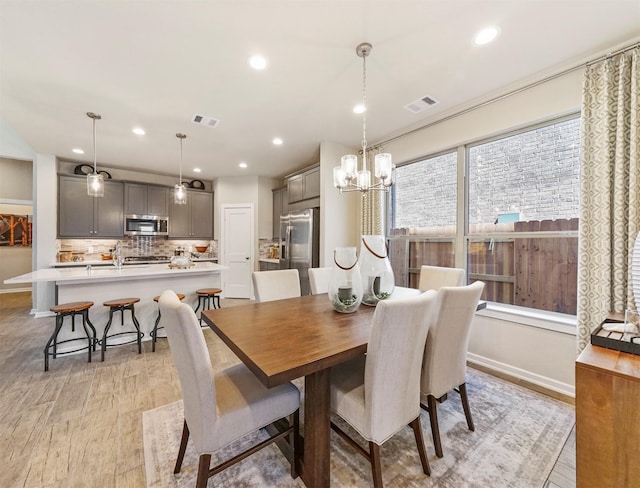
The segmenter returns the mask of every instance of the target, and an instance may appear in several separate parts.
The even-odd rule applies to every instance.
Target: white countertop
[[[279,259],[265,258],[260,258],[259,260],[260,262],[264,262],[276,264],[279,264]]]
[[[139,265],[126,265],[117,270],[114,266],[103,266],[92,268],[89,272],[86,268],[89,262],[84,262],[84,267],[52,268],[46,268],[5,280],[4,284],[43,282],[57,282],[57,283],[82,281],[88,283],[101,281],[117,281],[137,279],[152,279],[162,277],[190,274],[197,274],[219,272],[227,267],[210,262],[199,262],[193,267],[185,269],[175,269],[169,268],[167,263],[161,264]]]

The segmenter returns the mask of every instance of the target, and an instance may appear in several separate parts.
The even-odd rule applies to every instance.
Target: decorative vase
[[[380,235],[364,235],[362,239],[359,262],[363,294],[362,303],[370,306],[374,306],[381,300],[388,298],[394,290],[394,278],[393,271],[388,256],[388,248],[384,236]]]
[[[640,234],[639,232],[636,238],[632,255],[631,266],[632,287],[635,304],[635,310],[640,312]]]
[[[331,275],[329,284],[328,295],[333,307],[337,312],[344,313],[351,313],[356,311],[362,300],[362,290],[360,278],[360,270],[355,247],[343,247],[334,249],[334,266]]]

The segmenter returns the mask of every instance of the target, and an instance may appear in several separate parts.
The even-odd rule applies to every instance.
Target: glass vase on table
[[[395,282],[393,271],[388,256],[388,247],[384,236],[380,235],[363,235],[359,261],[360,266],[361,280],[363,291],[362,303],[369,306],[374,306],[381,300],[388,298],[394,290]]]
[[[334,309],[338,312],[343,313],[351,313],[356,311],[362,300],[362,291],[359,266],[355,247],[343,247],[334,249],[334,266],[332,270],[329,283],[328,296]]]

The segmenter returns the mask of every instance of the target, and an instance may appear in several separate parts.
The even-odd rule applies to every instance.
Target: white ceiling
[[[428,0],[330,1],[293,0],[163,1],[14,1],[0,0],[0,118],[38,152],[70,160],[93,162],[91,120],[84,114],[90,110],[103,116],[97,124],[98,164],[170,174],[178,173],[179,147],[176,131],[188,134],[184,144],[184,179],[253,174],[278,177],[318,160],[320,141],[329,140],[358,148],[361,137],[361,118],[350,111],[361,98],[362,64],[354,49],[362,40],[374,44],[368,62],[368,139],[372,144],[404,129],[418,126],[488,97],[548,75],[640,39],[640,2],[636,0],[492,1]],[[499,25],[502,33],[494,43],[480,47],[472,44],[472,36],[489,23]],[[419,114],[408,112],[404,105],[427,94],[440,103]],[[257,52],[269,58],[268,70],[257,72],[248,67],[247,58]],[[190,122],[196,112],[221,120],[215,129]],[[147,135],[135,136],[130,129],[142,125]],[[285,139],[279,148],[270,142],[275,135]],[[74,146],[86,150],[82,157],[70,152]],[[199,176],[191,171],[196,165],[204,170]],[[248,164],[246,171],[238,168],[240,160]]]

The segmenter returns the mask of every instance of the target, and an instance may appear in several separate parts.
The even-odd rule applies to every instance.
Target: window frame
[[[398,168],[457,151],[456,230],[454,240],[455,266],[464,269],[467,280],[469,279],[468,251],[471,242],[485,239],[559,237],[578,237],[578,231],[513,232],[507,233],[469,233],[469,179],[470,151],[472,147],[496,141],[581,117],[580,111],[573,111],[562,116],[552,117],[519,127],[498,132],[489,136],[463,142],[458,145],[420,156],[398,164]],[[576,316],[515,305],[504,304],[496,302],[488,302],[487,308],[477,313],[480,315],[499,318],[512,321],[517,315],[517,323],[535,326],[567,333],[575,333]],[[392,224],[395,219],[395,188],[387,200],[387,219],[386,232],[388,240],[406,240],[407,247],[410,241],[419,241],[432,242],[436,240],[443,240],[442,236],[391,235]],[[407,262],[405,267],[407,271],[403,286],[408,286],[408,273],[417,271],[409,268]]]

